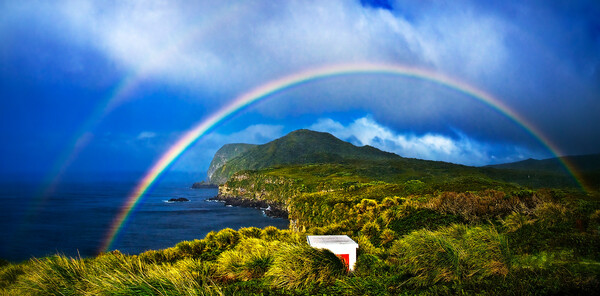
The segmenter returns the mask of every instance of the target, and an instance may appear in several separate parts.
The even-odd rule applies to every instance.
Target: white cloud
[[[316,65],[364,61],[420,64],[456,74],[461,73],[475,78],[503,62],[503,23],[489,16],[481,16],[474,12],[455,9],[447,11],[442,18],[432,9],[417,19],[409,20],[404,16],[385,10],[364,8],[358,1],[297,1],[217,3],[210,1],[189,2],[151,0],[147,1],[128,0],[110,4],[96,1],[64,1],[58,6],[72,35],[78,39],[85,39],[111,59],[116,61],[134,73],[157,76],[179,82],[220,88],[226,84],[254,85],[261,81]]]
[[[147,131],[143,131],[145,132],[141,132],[136,138],[139,140],[148,139],[156,137],[157,134],[153,132]]]
[[[339,138],[350,141],[357,145],[369,145],[385,151],[393,152],[404,157],[443,161],[477,166],[497,163],[501,163],[521,160],[524,155],[532,155],[532,153],[514,145],[508,145],[484,143],[470,138],[459,132],[455,138],[440,134],[427,133],[422,135],[417,135],[409,133],[398,133],[376,122],[369,117],[362,117],[345,126],[329,118],[322,118],[308,128],[319,131],[328,132]]]
[[[283,133],[284,126],[280,125],[257,124],[255,125],[251,125],[240,131],[229,134],[211,133],[204,138],[203,142],[214,143],[219,147],[225,144],[232,143],[264,144],[265,143],[285,135]]]

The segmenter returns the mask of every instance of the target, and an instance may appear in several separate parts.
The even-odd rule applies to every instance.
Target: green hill
[[[566,162],[572,164],[577,169],[581,171],[589,171],[598,170],[600,167],[600,154],[592,154],[588,155],[568,156],[557,158],[552,158],[539,160],[530,158],[526,160],[516,162],[487,166],[490,167],[504,169],[519,170],[542,171],[550,171],[560,173],[558,172],[566,173],[562,162]]]
[[[251,147],[245,146],[246,151],[222,163],[213,159],[213,163],[221,164],[217,169],[210,165],[214,170],[209,169],[209,178],[212,184],[223,184],[233,173],[244,170],[253,170],[281,165],[325,163],[337,163],[350,160],[389,160],[402,158],[396,154],[385,152],[370,146],[358,147],[339,139],[328,133],[318,132],[303,129],[292,132],[285,136],[265,144]],[[226,144],[221,150],[226,149]],[[232,149],[228,146],[227,151]],[[238,144],[233,148],[238,148]]]
[[[339,139],[330,134],[303,129],[292,132],[283,137],[262,145],[236,144],[225,145],[216,153],[209,169],[209,181],[214,184],[224,184],[235,172],[273,168],[283,168],[294,165],[292,177],[296,174],[307,175],[303,172],[314,170],[303,166],[321,163],[326,170],[340,170],[361,180],[382,181],[393,183],[400,183],[412,180],[419,180],[429,184],[433,190],[475,190],[480,187],[491,186],[541,188],[545,187],[562,188],[575,188],[579,185],[566,171],[563,165],[557,158],[542,160],[529,160],[513,163],[481,167],[473,167],[443,162],[406,158],[368,146],[359,147]],[[597,188],[600,183],[600,155],[590,155],[586,156],[572,156],[564,159],[578,167],[590,188]],[[319,183],[323,175],[317,174],[315,183]]]
[[[573,179],[570,174],[565,168],[564,163],[568,163],[578,174],[584,184],[590,189],[596,191],[600,190],[600,154],[592,154],[588,155],[568,156],[557,158],[552,158],[540,160],[533,159],[529,159],[517,162],[487,166],[486,168],[490,168],[499,169],[503,175],[512,177],[511,181],[532,187],[537,187],[533,184],[538,180],[552,180],[552,182],[545,182],[544,186],[560,187],[564,187],[568,184],[573,184]]]
[[[207,173],[208,177],[212,182],[211,177],[215,171],[225,164],[225,162],[242,154],[252,148],[256,146],[252,144],[236,143],[228,144],[221,147],[215,154],[210,164]]]

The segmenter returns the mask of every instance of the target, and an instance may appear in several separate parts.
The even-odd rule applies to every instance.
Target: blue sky
[[[0,153],[0,174],[36,174],[51,179],[62,171],[64,175],[146,171],[184,132],[232,101],[236,96],[269,81],[296,72],[327,65],[366,62],[417,67],[445,75],[488,92],[528,120],[566,154],[600,153],[600,22],[600,4],[596,1],[231,1],[80,1],[0,1],[0,131],[3,137]],[[330,132],[357,145],[370,145],[405,156],[475,165],[482,165],[553,156],[541,143],[504,115],[464,95],[423,80],[365,74],[320,80],[279,93],[233,116],[199,141],[174,164],[171,171],[205,172],[214,152],[226,142],[264,143],[301,127]],[[111,100],[125,85],[128,90]]]

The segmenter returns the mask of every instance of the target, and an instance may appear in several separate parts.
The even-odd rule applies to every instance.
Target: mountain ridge
[[[223,184],[233,173],[243,170],[253,170],[280,165],[322,163],[332,163],[359,159],[380,160],[401,158],[401,156],[388,152],[383,151],[371,146],[356,146],[348,142],[339,139],[328,133],[314,131],[306,129],[300,129],[267,143],[250,147],[245,151],[227,159],[218,167],[211,165],[209,177],[210,182],[216,184]]]
[[[556,186],[561,187],[576,187],[577,183],[562,162],[569,162],[579,173],[580,182],[597,189],[600,182],[600,154],[581,155],[539,160],[529,159],[517,162],[476,167],[438,161],[407,158],[369,146],[356,146],[327,133],[301,129],[289,133],[282,137],[261,145],[241,144],[226,144],[216,153],[209,169],[209,179],[211,184],[224,184],[235,172],[293,165],[328,164],[345,164],[360,161],[352,166],[359,168],[363,173],[392,182],[401,175],[405,178],[422,180],[463,176],[470,175],[535,188]]]
[[[488,167],[501,169],[524,170],[562,171],[566,170],[562,163],[565,162],[572,164],[576,169],[584,171],[595,170],[600,168],[600,153],[598,154],[572,155],[548,158],[544,159],[536,159],[530,158],[523,160],[514,162],[483,166]]]

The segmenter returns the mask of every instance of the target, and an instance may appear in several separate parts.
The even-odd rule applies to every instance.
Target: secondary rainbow
[[[183,31],[169,40],[165,40],[164,46],[158,49],[155,54],[148,56],[146,60],[134,67],[113,89],[104,99],[99,102],[93,112],[77,131],[72,139],[61,154],[45,177],[44,182],[26,215],[24,222],[20,225],[25,225],[28,217],[33,217],[44,205],[45,200],[57,187],[66,171],[93,138],[94,131],[110,113],[131,98],[139,86],[157,70],[155,66],[164,64],[165,60],[175,55],[189,43],[201,40],[208,34],[217,30],[235,18],[249,11],[250,3],[241,2],[229,5],[224,5],[209,16],[197,18],[196,24],[188,26],[188,30]]]
[[[268,82],[237,97],[231,103],[197,124],[168,149],[152,167],[135,188],[129,196],[124,206],[114,220],[107,234],[101,249],[103,251],[108,251],[133,210],[141,198],[163,172],[193,143],[206,134],[219,123],[233,114],[247,107],[253,103],[289,88],[320,79],[347,75],[366,74],[380,74],[414,78],[432,82],[457,91],[477,100],[497,110],[518,124],[550,150],[556,156],[562,155],[559,149],[534,126],[524,118],[512,110],[502,102],[489,94],[468,84],[429,70],[399,65],[361,63],[359,64],[341,64],[306,70]],[[574,177],[579,184],[583,188],[578,175],[571,165],[563,161],[564,166]]]

